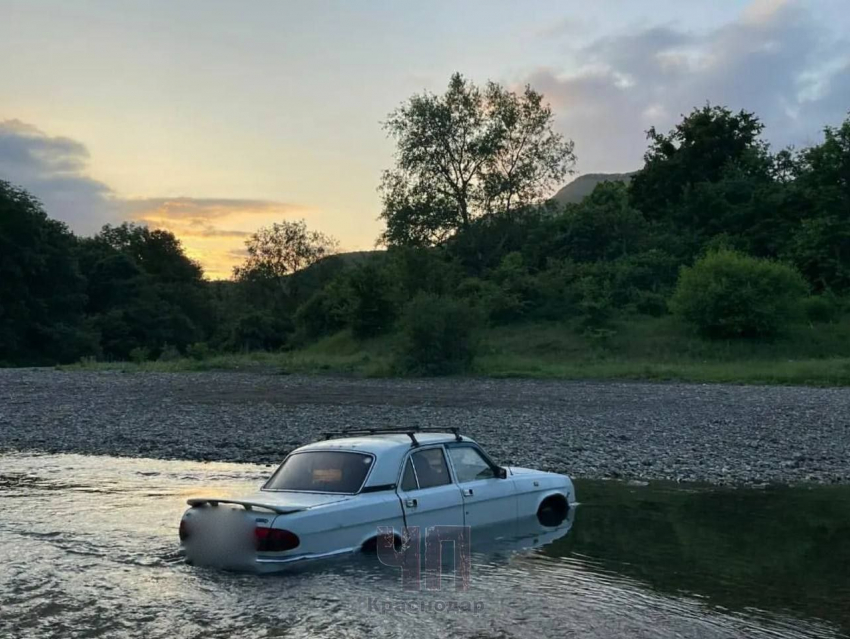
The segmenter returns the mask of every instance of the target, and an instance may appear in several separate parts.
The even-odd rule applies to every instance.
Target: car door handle
[[[415,508],[419,505],[417,499],[413,498],[409,498],[405,500],[405,505],[409,508]]]
[[[473,496],[473,490],[472,488],[468,488],[466,489],[462,489],[462,494],[465,496]]]

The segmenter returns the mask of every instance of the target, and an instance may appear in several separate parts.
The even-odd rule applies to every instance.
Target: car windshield
[[[373,461],[371,456],[359,453],[331,451],[317,451],[291,454],[262,488],[269,490],[308,491],[330,493],[355,493],[360,490]]]

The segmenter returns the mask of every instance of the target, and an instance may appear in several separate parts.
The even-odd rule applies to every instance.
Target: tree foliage
[[[158,357],[167,345],[182,352],[189,344],[203,340],[213,329],[210,300],[200,265],[186,256],[180,241],[171,232],[128,223],[117,226],[106,225],[95,237],[79,239],[76,249],[77,258],[86,281],[88,301],[86,311],[92,324],[99,331],[102,353],[106,358],[126,359],[134,349],[144,349],[153,357]]]
[[[202,268],[197,262],[187,257],[180,241],[173,233],[160,229],[151,229],[146,226],[129,223],[125,223],[114,227],[106,224],[94,240],[104,244],[114,251],[128,257],[144,272],[159,283],[172,283],[199,282],[203,276]]]
[[[405,309],[401,325],[402,340],[397,363],[402,372],[419,375],[443,375],[463,372],[471,366],[476,350],[476,330],[478,326],[478,318],[474,310],[458,299],[420,292]]]
[[[671,300],[671,307],[677,315],[711,337],[772,337],[800,318],[803,300],[808,288],[804,279],[793,267],[774,261],[756,258],[726,250],[709,253],[692,267],[683,267],[676,290]]]
[[[362,338],[373,337],[389,331],[392,327],[396,316],[397,300],[394,289],[395,282],[389,270],[373,263],[366,263],[356,268],[349,277],[349,284],[351,292],[350,324],[355,337]]]
[[[761,137],[763,126],[754,114],[709,105],[694,110],[666,135],[651,128],[645,164],[628,185],[601,182],[582,202],[561,206],[544,198],[561,181],[574,160],[572,144],[554,131],[552,113],[540,94],[528,87],[515,93],[493,83],[480,87],[456,74],[443,95],[417,94],[390,115],[385,128],[397,144],[395,166],[383,176],[382,188],[385,250],[335,255],[336,240],[308,229],[304,221],[283,222],[259,230],[246,242],[247,256],[230,281],[208,281],[173,233],[134,224],[107,226],[92,237],[75,237],[62,223],[51,220],[34,197],[0,180],[0,363],[47,364],[89,357],[142,361],[186,355],[204,359],[212,350],[280,350],[345,329],[359,340],[396,331],[400,343],[399,368],[420,374],[449,373],[467,369],[474,353],[476,326],[552,320],[601,344],[633,315],[674,313],[711,337],[771,337],[800,315],[812,323],[846,321],[850,288],[850,121],[825,129],[822,141],[806,149],[772,151]]]
[[[261,350],[273,351],[281,348],[287,343],[287,338],[294,328],[290,321],[276,317],[266,312],[260,311],[252,311],[239,317],[232,327],[228,342],[228,348],[242,352]]]
[[[559,185],[574,161],[573,145],[553,129],[553,114],[541,95],[528,86],[520,95],[490,81],[483,90],[459,74],[454,74],[445,93],[440,96],[428,93],[415,95],[389,116],[384,128],[396,143],[396,166],[384,174],[381,189],[383,208],[381,215],[388,226],[381,239],[387,245],[437,245],[459,231],[469,229],[474,220],[484,215],[507,213],[538,203]]]
[[[338,244],[335,239],[317,231],[308,231],[305,220],[278,222],[258,230],[245,242],[247,257],[243,264],[234,268],[234,277],[241,280],[252,279],[266,279],[278,281],[303,269],[334,253],[337,249]]]
[[[850,291],[850,116],[840,128],[826,127],[824,143],[805,150],[800,154],[796,172],[796,178],[791,185],[795,192],[795,202],[803,205],[805,214],[798,230],[791,241],[787,253],[818,290],[831,289],[844,292]]]
[[[73,252],[75,239],[64,224],[49,218],[38,201],[26,192],[0,180],[0,362],[15,363],[36,363],[72,360],[95,349],[96,340],[82,323],[85,301],[85,280],[81,277]]]
[[[562,214],[548,219],[538,229],[528,246],[528,252],[534,254],[535,263],[542,264],[548,259],[570,259],[581,262],[610,261],[639,252],[645,248],[648,242],[648,225],[642,213],[631,206],[626,185],[618,182],[603,182],[597,186],[591,194],[580,203],[567,205]]]
[[[755,114],[743,111],[736,114],[723,107],[707,105],[688,115],[667,134],[660,133],[653,126],[648,132],[649,147],[644,157],[645,165],[632,180],[630,186],[633,205],[651,218],[674,213],[674,207],[680,205],[691,187],[697,184],[720,182],[730,165],[736,165],[752,176],[767,176],[769,167],[766,144],[759,139],[764,127]]]
[[[296,328],[300,338],[310,340],[336,332],[346,327],[350,323],[351,309],[351,293],[344,281],[340,278],[324,288],[316,292],[302,304],[298,308],[294,316]]]

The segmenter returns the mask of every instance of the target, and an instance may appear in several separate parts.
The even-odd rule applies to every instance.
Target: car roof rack
[[[460,435],[458,427],[369,427],[365,428],[346,428],[338,431],[328,432],[323,435],[325,440],[334,438],[360,435],[400,434],[409,436],[413,446],[418,446],[419,443],[415,436],[418,433],[448,432],[452,433],[458,442],[463,441],[462,436]]]

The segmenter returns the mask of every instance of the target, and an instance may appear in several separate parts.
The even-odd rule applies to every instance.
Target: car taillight
[[[188,528],[185,520],[181,520],[179,527],[179,537],[182,543],[188,538],[189,534]]]
[[[299,546],[300,542],[298,536],[289,531],[280,529],[256,527],[255,532],[256,548],[258,551],[273,552],[281,552],[293,549]]]

